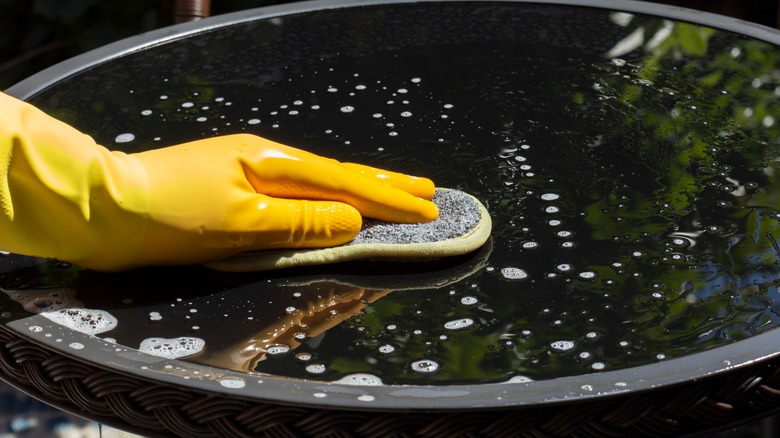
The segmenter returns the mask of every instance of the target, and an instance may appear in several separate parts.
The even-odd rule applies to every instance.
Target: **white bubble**
[[[570,264],[566,264],[564,263],[556,266],[556,270],[560,271],[561,272],[567,272],[571,270],[572,270],[572,266]]]
[[[579,273],[579,277],[587,280],[593,279],[598,275],[593,271],[584,271]]]
[[[365,90],[367,88],[366,85],[365,85],[360,84],[355,86],[355,89],[360,90]]]
[[[41,315],[54,322],[84,334],[93,335],[111,330],[116,327],[118,322],[116,318],[106,311],[81,308],[68,308],[57,311],[47,312],[40,313]]]
[[[477,303],[478,301],[479,300],[475,297],[471,296],[461,297],[461,303],[465,305],[473,305]]]
[[[401,116],[404,117],[411,117],[412,115],[412,113],[408,111],[405,111],[401,113]]]
[[[145,339],[140,344],[139,350],[145,353],[156,356],[171,359],[189,356],[199,353],[205,345],[205,340],[193,337],[182,337],[170,339],[153,337]]]
[[[148,110],[144,110],[140,113],[145,116],[152,114],[152,110],[146,109]]]
[[[371,395],[365,394],[357,397],[358,400],[360,401],[367,402],[374,401],[375,399],[375,397]]]
[[[445,104],[442,106],[446,109],[450,109],[453,108],[453,105],[451,104]]]
[[[249,120],[246,122],[250,125],[252,125],[259,124],[261,122],[260,119],[254,118]]]
[[[501,273],[505,278],[513,280],[521,280],[527,278],[528,274],[522,269],[514,267],[507,267],[501,269]]]
[[[436,362],[432,360],[428,359],[425,359],[413,362],[411,365],[412,370],[418,373],[423,374],[432,374],[438,371],[440,365]]]
[[[69,344],[69,347],[79,350],[84,349],[85,346],[82,344],[78,342],[74,342]]]
[[[36,333],[42,332],[43,330],[43,328],[39,326],[31,326],[27,329],[30,331]]]
[[[312,374],[320,374],[324,373],[327,369],[325,365],[321,364],[310,364],[305,367],[306,371]]]
[[[379,352],[386,354],[393,353],[391,352],[395,351],[395,347],[391,345],[387,344],[385,345],[383,345],[378,348]]]
[[[563,340],[559,341],[555,341],[550,344],[551,348],[557,351],[567,351],[572,349],[575,347],[575,343],[571,341]]]
[[[556,213],[560,211],[559,207],[555,206],[549,206],[544,209],[544,211],[547,213]]]
[[[353,112],[355,108],[353,106],[345,105],[347,106],[342,106],[340,109],[341,112],[345,113],[349,113]]]
[[[237,378],[224,378],[219,381],[220,385],[226,388],[235,389],[240,389],[245,387],[246,383],[243,379]]]
[[[116,136],[115,141],[117,143],[127,143],[133,141],[135,138],[134,134],[130,133],[123,133]]]
[[[449,330],[463,330],[470,327],[474,324],[474,320],[470,318],[464,318],[460,319],[449,321],[444,324],[444,327]]]
[[[267,353],[271,355],[277,355],[286,353],[290,351],[290,347],[286,345],[283,345],[279,344],[281,345],[276,345],[270,346],[266,349]]]
[[[522,247],[525,249],[533,249],[538,247],[539,245],[537,242],[533,241],[523,242]]]
[[[149,319],[153,321],[158,321],[162,319],[162,317],[159,312],[150,312],[149,315]]]
[[[197,123],[198,122],[204,122],[208,120],[207,117],[203,116],[196,118]]]
[[[379,386],[383,384],[382,380],[378,377],[374,375],[365,373],[357,373],[348,375],[336,381],[336,383],[347,385],[370,386]]]
[[[330,87],[326,90],[329,92],[334,93],[338,91],[338,89],[334,87]]]
[[[505,382],[503,382],[509,384],[514,383],[527,383],[535,381],[531,378],[526,376],[518,375],[514,376]]]
[[[408,90],[404,88],[401,88],[396,91],[401,94],[405,94],[409,91]]]
[[[605,368],[605,364],[601,362],[596,362],[591,365],[591,367],[595,370],[601,370]]]
[[[194,106],[194,103],[190,102],[185,102],[180,105],[184,108],[190,108]]]

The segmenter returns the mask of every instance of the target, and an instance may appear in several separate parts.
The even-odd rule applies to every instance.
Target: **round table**
[[[54,261],[9,254],[0,257],[0,378],[65,411],[147,436],[562,436],[675,435],[705,433],[774,413],[780,406],[780,360],[777,348],[777,223],[775,174],[780,78],[774,68],[780,37],[775,30],[715,15],[638,2],[548,0],[544,1],[316,1],[250,10],[183,24],[124,40],[59,64],[6,90],[89,134],[108,147],[136,152],[215,135],[247,131],[321,154],[431,177],[438,184],[471,192],[485,203],[495,223],[491,241],[473,254],[423,263],[353,263],[266,273],[230,274],[199,267],[155,268],[105,275]],[[249,357],[237,353],[249,345],[263,353]]]

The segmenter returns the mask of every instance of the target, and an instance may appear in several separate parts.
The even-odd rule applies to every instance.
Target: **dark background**
[[[15,83],[47,67],[84,52],[130,36],[173,24],[175,12],[175,0],[0,0],[0,90],[4,90]],[[657,0],[657,2],[670,4],[727,15],[773,27],[778,27],[778,0]],[[210,15],[217,15],[240,10],[290,2],[290,0],[211,0]]]

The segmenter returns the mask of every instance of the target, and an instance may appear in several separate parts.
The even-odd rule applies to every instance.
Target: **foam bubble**
[[[567,351],[572,349],[575,347],[575,343],[571,341],[563,340],[559,341],[556,341],[551,343],[550,345],[553,350],[560,351]]]
[[[470,327],[474,324],[474,320],[470,318],[463,318],[446,322],[444,325],[445,328],[451,330],[463,330]]]
[[[266,350],[268,354],[273,355],[277,355],[286,353],[290,351],[290,347],[286,345],[283,345],[279,344],[281,345],[277,345],[269,346]]]
[[[182,337],[170,339],[164,338],[158,338],[148,338],[143,340],[140,345],[139,350],[145,353],[164,358],[173,359],[189,356],[199,353],[205,345],[205,340],[194,337]]]
[[[479,300],[475,297],[471,296],[461,297],[461,303],[465,305],[473,305],[477,303],[478,301]]]
[[[428,359],[424,359],[422,360],[416,361],[411,364],[412,370],[418,373],[423,374],[432,374],[437,372],[440,367],[438,363],[432,360]]]
[[[325,365],[321,364],[310,364],[305,367],[306,371],[312,374],[320,374],[324,373],[327,369]]]
[[[515,280],[519,280],[527,278],[528,274],[523,270],[519,268],[513,267],[507,267],[501,269],[501,273],[505,278]]]
[[[341,112],[345,113],[349,113],[353,112],[355,108],[354,107],[349,105],[345,105],[340,108]]]
[[[118,322],[116,318],[107,311],[81,308],[68,308],[55,311],[41,313],[41,315],[56,323],[69,328],[75,331],[90,335],[94,335],[112,330],[116,327]]]
[[[240,389],[245,387],[246,383],[243,379],[237,378],[224,378],[219,381],[220,385],[226,388],[233,389]]]
[[[531,378],[526,376],[518,375],[517,375],[504,382],[505,383],[509,384],[514,383],[527,383],[535,381]]]
[[[336,381],[336,383],[339,383],[347,385],[372,386],[379,386],[383,384],[382,380],[378,377],[374,375],[365,373],[356,373],[354,374],[348,375]]]

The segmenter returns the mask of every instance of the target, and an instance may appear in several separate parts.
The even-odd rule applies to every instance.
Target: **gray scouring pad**
[[[475,250],[484,244],[490,236],[492,225],[490,217],[485,207],[476,198],[462,191],[447,189],[437,189],[432,201],[439,207],[439,217],[434,221],[418,224],[401,224],[365,219],[361,230],[354,240],[346,244],[330,248],[273,250],[245,252],[223,260],[205,264],[212,269],[229,272],[247,272],[326,264],[362,259],[399,260],[417,261],[465,254]]]

